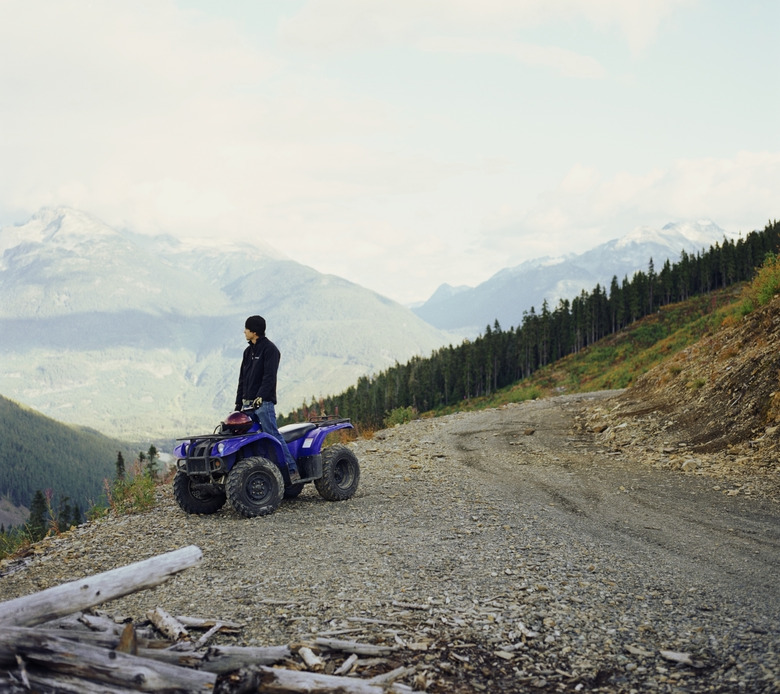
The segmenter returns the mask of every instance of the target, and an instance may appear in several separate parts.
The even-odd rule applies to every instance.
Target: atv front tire
[[[284,491],[284,483],[281,473],[276,465],[270,460],[260,457],[250,457],[240,461],[231,469],[226,482],[227,497],[235,510],[245,517],[253,517],[267,515],[276,510],[281,503]]]
[[[323,498],[330,501],[346,500],[354,495],[358,487],[360,472],[359,463],[353,451],[346,446],[337,444],[329,447],[323,451],[323,472],[322,477],[314,481],[316,489]]]
[[[187,513],[204,515],[215,513],[224,506],[226,499],[225,491],[219,492],[207,491],[192,480],[187,474],[180,470],[176,473],[173,483],[174,495],[179,506]]]

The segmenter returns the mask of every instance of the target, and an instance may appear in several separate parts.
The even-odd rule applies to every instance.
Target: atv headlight
[[[217,451],[220,456],[224,453],[225,446],[224,442],[220,442],[217,446]]]

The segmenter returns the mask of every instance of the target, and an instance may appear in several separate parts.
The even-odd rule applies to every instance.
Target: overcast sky
[[[780,2],[774,0],[101,0],[0,0],[0,226],[24,222],[42,206],[69,205],[138,232],[260,239],[321,272],[336,274],[404,303],[426,299],[441,283],[477,285],[502,268],[536,257],[582,251],[644,225],[709,218],[731,233],[759,228],[780,215]]]

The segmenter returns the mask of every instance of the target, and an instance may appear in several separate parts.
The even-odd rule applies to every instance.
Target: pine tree
[[[123,456],[120,450],[117,455],[116,466],[116,480],[125,480],[125,464]]]
[[[64,531],[70,528],[72,524],[72,519],[73,513],[69,498],[65,496],[60,502],[58,512],[56,518],[56,529],[59,531]]]
[[[158,456],[158,452],[155,446],[151,445],[148,450],[147,457],[147,461],[145,469],[148,475],[154,480],[156,476],[156,464]]]
[[[35,493],[31,503],[30,514],[28,521],[28,531],[32,540],[37,541],[41,539],[46,535],[47,527],[46,516],[48,507],[46,499],[42,491],[39,488]]]

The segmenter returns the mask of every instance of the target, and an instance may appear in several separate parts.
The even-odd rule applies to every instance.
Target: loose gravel
[[[155,589],[132,595],[101,607],[117,617],[143,621],[147,611],[159,606],[173,614],[238,621],[244,625],[238,637],[221,636],[222,643],[262,646],[307,642],[324,637],[395,646],[393,656],[360,659],[356,675],[409,667],[401,683],[430,692],[780,692],[780,598],[776,578],[780,560],[780,508],[769,499],[724,496],[710,480],[655,467],[601,445],[599,435],[577,425],[593,406],[606,407],[614,392],[553,398],[486,411],[411,422],[350,443],[361,463],[361,483],[356,497],[338,504],[322,500],[311,485],[269,517],[245,520],[228,507],[212,516],[188,516],[177,507],[169,489],[161,489],[157,506],[149,512],[91,523],[40,544],[33,559],[0,564],[0,600],[6,600],[192,544],[203,548],[203,562]]]

